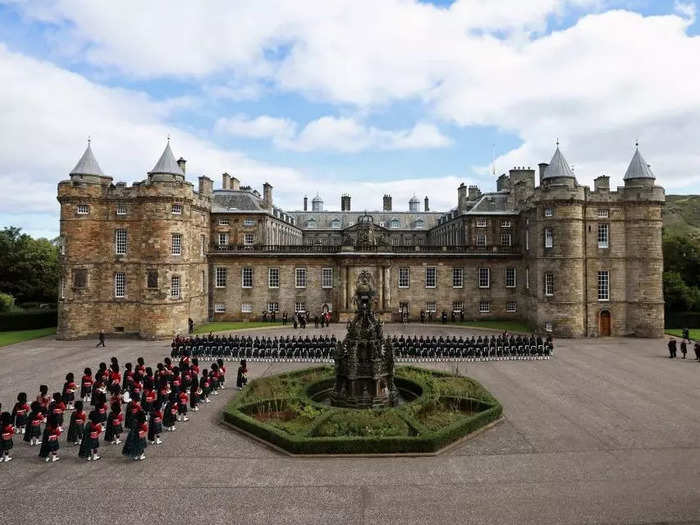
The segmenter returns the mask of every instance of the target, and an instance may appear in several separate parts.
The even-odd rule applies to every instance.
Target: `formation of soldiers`
[[[208,336],[187,338],[177,337],[171,343],[171,357],[178,358],[185,355],[197,358],[208,359],[263,361],[284,361],[333,362],[335,348],[338,341],[334,335],[256,337],[235,335],[221,336],[212,334]],[[529,336],[506,334],[496,336],[448,337],[388,336],[387,341],[391,343],[396,361],[408,362],[454,360],[477,361],[500,360],[548,359],[553,355],[553,342],[550,335],[545,339],[533,334]]]

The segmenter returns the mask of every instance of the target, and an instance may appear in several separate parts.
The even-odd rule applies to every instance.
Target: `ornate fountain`
[[[371,286],[371,275],[364,270],[358,277],[356,292],[353,300],[356,311],[355,317],[348,324],[346,338],[337,344],[335,354],[335,372],[336,376],[335,387],[331,395],[331,402],[333,406],[358,408],[371,408],[397,405],[398,399],[398,392],[394,383],[394,362],[392,345],[389,339],[384,339],[382,322],[376,318],[372,310],[375,294]]]

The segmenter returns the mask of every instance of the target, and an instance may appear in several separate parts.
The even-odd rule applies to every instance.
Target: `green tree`
[[[7,312],[13,310],[15,307],[15,299],[9,294],[4,293],[0,291],[0,312]]]
[[[6,227],[0,234],[0,289],[14,296],[19,304],[31,301],[55,303],[57,299],[59,273],[58,250],[57,242],[42,238],[34,239],[30,235],[22,233],[20,228],[12,227]]]
[[[696,287],[700,286],[700,246],[698,242],[686,237],[672,237],[663,240],[664,266],[665,272],[676,272],[687,285]]]

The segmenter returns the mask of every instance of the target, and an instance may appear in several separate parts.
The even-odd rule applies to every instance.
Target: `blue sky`
[[[169,134],[175,154],[187,157],[190,180],[207,173],[218,186],[223,170],[258,188],[267,180],[274,185],[276,203],[288,209],[299,208],[303,194],[321,194],[329,208],[338,208],[340,193],[351,192],[355,208],[379,207],[382,193],[391,193],[400,208],[413,193],[431,196],[433,210],[454,207],[458,183],[479,184],[484,191],[495,189],[491,162],[499,175],[515,165],[533,165],[550,159],[557,137],[583,185],[605,172],[619,185],[636,140],[667,192],[691,193],[699,190],[697,134],[700,129],[700,48],[694,2],[637,0],[474,0],[414,2],[408,0],[308,2],[257,3],[212,2],[206,12],[185,1],[123,2],[114,5],[66,0],[0,1],[0,116],[4,123],[0,144],[6,162],[0,168],[0,181],[6,191],[0,202],[0,226],[16,225],[36,235],[55,236],[59,227],[55,188],[81,155],[88,135],[103,170],[117,180],[140,181],[158,157]]]

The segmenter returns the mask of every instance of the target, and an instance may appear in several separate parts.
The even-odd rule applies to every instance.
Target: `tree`
[[[8,227],[0,232],[0,290],[13,296],[19,304],[32,301],[56,303],[57,297],[59,274],[58,249],[57,243],[43,238],[34,239],[30,235],[21,233],[21,228]]]

